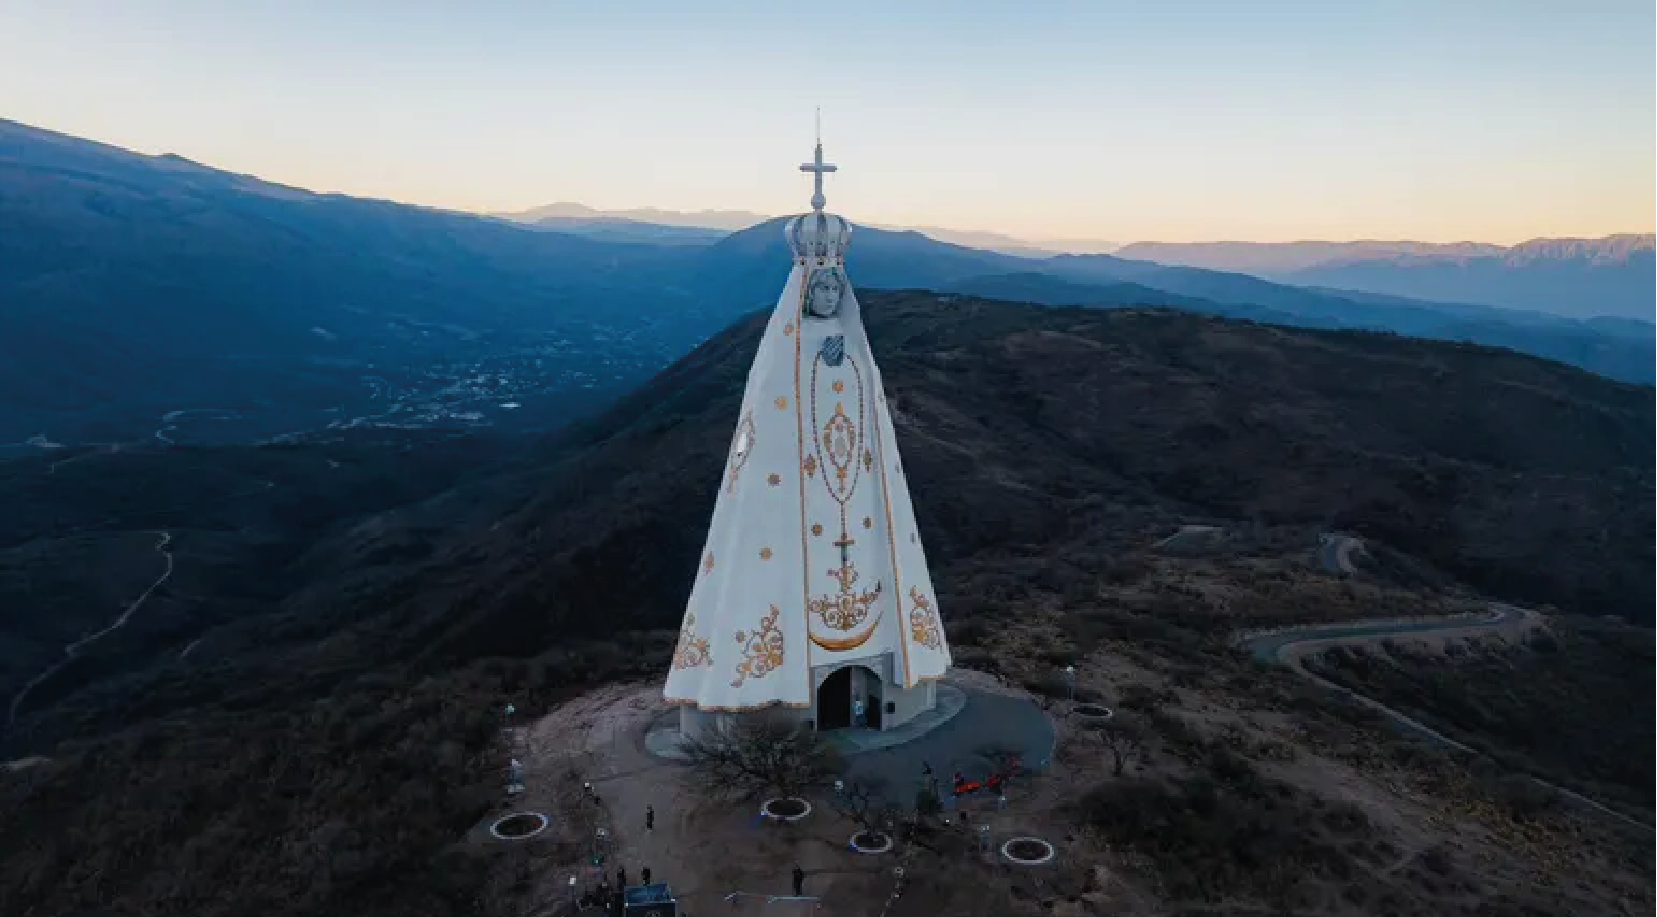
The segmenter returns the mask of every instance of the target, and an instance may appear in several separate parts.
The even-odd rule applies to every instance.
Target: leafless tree
[[[1094,730],[1100,741],[1113,757],[1113,777],[1123,777],[1127,761],[1139,753],[1142,747],[1142,737],[1138,728],[1131,724],[1116,720],[1096,725]]]
[[[683,741],[682,746],[704,791],[713,796],[754,796],[771,793],[783,796],[797,796],[809,789],[826,785],[839,768],[839,757],[815,732],[796,725],[757,720],[724,722],[705,735]]]
[[[889,799],[884,786],[877,781],[855,779],[844,782],[832,797],[830,805],[836,813],[858,825],[863,834],[887,835],[902,814],[900,807]]]

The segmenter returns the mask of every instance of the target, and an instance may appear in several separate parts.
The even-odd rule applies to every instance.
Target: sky
[[[825,154],[842,169],[827,179],[829,207],[855,221],[998,231],[1028,239],[1161,240],[1406,239],[1511,243],[1531,238],[1652,231],[1657,217],[1657,69],[1653,2],[1624,0],[1226,0],[843,0],[821,4],[717,0],[0,0],[0,116],[149,153],[173,152],[214,166],[308,188],[488,213],[572,200],[600,208],[729,209],[781,215],[807,208],[811,181],[796,169],[812,152],[814,107],[822,106]]]

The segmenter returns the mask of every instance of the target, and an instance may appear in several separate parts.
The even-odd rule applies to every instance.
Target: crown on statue
[[[850,243],[852,232],[851,224],[838,215],[816,211],[793,218],[785,227],[785,236],[796,258],[843,258]]]

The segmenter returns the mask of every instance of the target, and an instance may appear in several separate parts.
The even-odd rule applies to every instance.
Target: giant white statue
[[[816,177],[811,211],[785,226],[794,264],[757,351],[719,485],[717,500],[664,691],[667,700],[681,706],[681,734],[698,736],[724,716],[759,713],[813,723],[820,730],[848,727],[886,729],[903,724],[936,705],[936,685],[951,664],[885,395],[843,261],[853,230],[842,217],[824,212],[823,176],[837,167],[824,163],[820,139],[814,161],[800,167]]]

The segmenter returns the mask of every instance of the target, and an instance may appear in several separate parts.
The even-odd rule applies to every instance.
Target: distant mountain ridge
[[[745,312],[773,302],[791,263],[777,218],[704,242],[607,238],[523,226],[501,219],[314,192],[215,170],[175,156],[148,156],[0,120],[0,393],[0,447],[41,435],[64,444],[160,437],[167,415],[209,409],[239,414],[239,433],[214,442],[319,430],[359,422],[420,426],[456,413],[487,424],[558,425],[635,385]],[[859,287],[937,290],[1062,305],[1167,307],[1287,325],[1363,329],[1513,348],[1626,381],[1651,382],[1654,341],[1633,322],[1578,322],[1533,312],[1292,286],[1252,276],[1092,254],[1030,258],[945,242],[919,232],[859,226],[847,263]],[[658,232],[643,225],[593,217],[609,233]]]
[[[496,213],[491,215],[515,222],[592,235],[606,226],[622,224],[646,225],[666,229],[739,231],[776,218],[739,210],[709,210],[686,212],[644,208],[607,211],[572,202],[559,202],[521,211]],[[1097,240],[1029,240],[1001,233],[978,230],[960,230],[927,226],[904,226],[868,223],[869,228],[897,231],[916,231],[937,240],[1001,253],[1030,257],[1049,257],[1056,254],[1110,253],[1119,247],[1119,243]],[[665,233],[664,238],[672,238],[673,234]]]
[[[685,212],[646,208],[605,211],[574,202],[557,202],[520,211],[495,213],[491,215],[523,223],[541,223],[549,219],[599,221],[619,221],[695,229],[712,229],[732,232],[744,229],[772,218],[766,215],[737,210],[708,210]]]
[[[1244,272],[1295,285],[1349,289],[1421,299],[1477,303],[1548,312],[1580,319],[1608,316],[1651,321],[1657,311],[1657,288],[1654,284],[1656,235],[1630,232],[1596,239],[1544,238],[1509,246],[1467,242],[1444,244],[1397,241],[1255,243],[1251,242],[1176,243],[1134,243],[1117,252],[1120,256],[1193,267]]]

